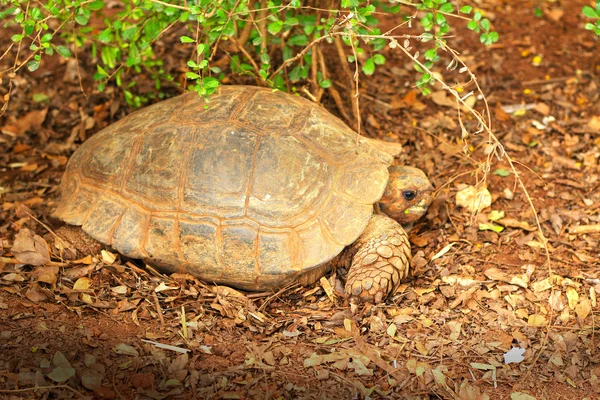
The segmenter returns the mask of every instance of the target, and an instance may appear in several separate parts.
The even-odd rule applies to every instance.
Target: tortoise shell
[[[186,272],[209,282],[223,283],[248,290],[264,290],[282,286],[303,272],[322,265],[332,259],[363,232],[373,212],[373,204],[381,198],[388,180],[388,169],[393,157],[361,139],[340,120],[316,104],[300,97],[263,88],[244,86],[223,86],[206,102],[195,93],[187,93],[139,110],[96,134],[78,148],[69,161],[61,185],[62,196],[54,216],[70,224],[81,226],[88,235],[129,257],[138,258],[167,272]]]

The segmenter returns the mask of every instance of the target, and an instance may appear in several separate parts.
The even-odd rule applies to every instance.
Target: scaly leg
[[[352,301],[379,303],[387,298],[397,287],[401,280],[408,276],[409,266],[411,255],[410,246],[407,234],[399,223],[387,216],[374,214],[367,227],[363,233],[353,245],[356,252],[353,257],[346,284],[345,291]]]

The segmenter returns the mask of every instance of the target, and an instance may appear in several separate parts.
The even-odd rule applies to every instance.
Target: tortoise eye
[[[416,191],[412,190],[404,190],[406,191],[402,191],[402,197],[407,200],[410,201],[415,199],[416,195]]]

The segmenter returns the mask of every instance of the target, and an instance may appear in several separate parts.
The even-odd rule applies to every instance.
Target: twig
[[[161,308],[159,300],[155,291],[152,291],[153,298],[154,300],[155,306],[158,316],[161,327],[162,328],[164,328],[165,324],[164,322],[164,318],[162,314],[162,308]]]

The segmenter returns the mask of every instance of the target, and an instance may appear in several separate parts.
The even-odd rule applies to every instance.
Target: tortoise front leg
[[[411,255],[410,246],[407,234],[399,223],[387,216],[374,214],[365,230],[359,238],[353,245],[356,252],[353,257],[346,284],[345,291],[352,301],[378,303],[386,299],[397,287],[401,280],[408,276],[409,266]]]

